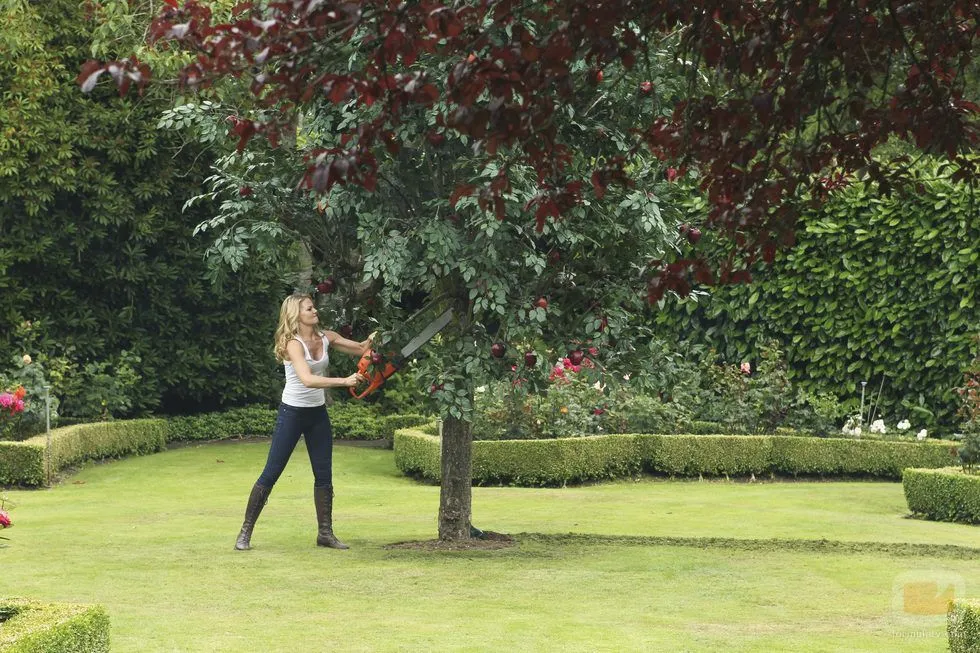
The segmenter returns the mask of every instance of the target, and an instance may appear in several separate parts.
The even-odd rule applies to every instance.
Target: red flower
[[[21,400],[26,396],[26,392],[23,386],[18,386],[14,393],[14,397],[19,400]]]
[[[12,526],[12,522],[8,513],[4,510],[0,510],[0,527],[5,528]]]

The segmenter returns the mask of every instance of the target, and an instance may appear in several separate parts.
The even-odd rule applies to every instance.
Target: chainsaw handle
[[[369,349],[363,354],[358,363],[358,372],[368,378],[368,386],[358,394],[357,386],[349,387],[349,391],[352,397],[356,399],[363,399],[383,385],[387,378],[391,376],[398,368],[388,362],[382,371],[371,374],[368,371],[371,365],[372,351]]]

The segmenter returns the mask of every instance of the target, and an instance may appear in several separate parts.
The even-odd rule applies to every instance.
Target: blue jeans
[[[258,479],[257,484],[271,489],[282,474],[301,435],[305,436],[305,440],[314,476],[314,486],[319,487],[332,485],[332,429],[325,406],[311,407],[295,407],[280,403],[277,419],[265,468]]]

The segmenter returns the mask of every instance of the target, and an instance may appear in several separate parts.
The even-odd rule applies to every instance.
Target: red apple
[[[699,241],[701,237],[701,231],[697,228],[690,228],[687,233],[687,238],[689,242],[693,245]]]
[[[649,81],[641,82],[640,87],[641,91],[645,94],[649,94],[653,88],[653,83]]]
[[[537,362],[537,358],[534,352],[529,351],[524,354],[524,362],[526,367],[531,368],[535,367]]]
[[[377,365],[381,364],[383,360],[383,356],[377,352],[371,352],[371,360],[372,364]]]
[[[548,307],[548,301],[545,297],[541,297],[535,301],[535,306],[546,310]]]
[[[239,189],[239,195],[242,197],[246,197],[252,195],[253,189],[249,186],[244,186]]]
[[[584,354],[581,350],[577,349],[569,352],[568,357],[572,365],[580,365],[584,357]]]
[[[336,289],[336,282],[331,276],[318,283],[316,287],[318,293],[325,294],[329,294],[333,293]]]
[[[498,358],[502,358],[506,351],[506,346],[501,343],[494,343],[491,347],[491,353],[493,357]]]

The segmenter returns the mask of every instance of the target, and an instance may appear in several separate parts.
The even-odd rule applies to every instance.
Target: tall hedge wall
[[[779,255],[773,265],[756,267],[752,284],[712,288],[709,299],[686,303],[683,310],[662,311],[658,316],[662,327],[712,345],[726,361],[735,362],[751,359],[762,341],[775,338],[783,346],[795,381],[805,387],[833,392],[846,399],[860,397],[860,381],[868,381],[868,395],[875,394],[884,376],[881,404],[885,415],[895,422],[910,413],[900,401],[923,402],[944,424],[954,423],[955,398],[951,390],[962,381],[961,372],[971,359],[971,339],[980,329],[980,207],[967,187],[938,179],[936,166],[930,164],[917,170],[918,183],[887,198],[871,186],[854,182],[820,209],[802,214],[795,247]],[[688,208],[695,217],[703,211],[703,200],[695,197]],[[720,245],[702,240],[708,251]]]
[[[47,355],[68,357],[79,363],[108,360],[127,349],[141,356],[142,385],[133,408],[177,411],[213,407],[232,402],[263,401],[274,398],[280,379],[269,347],[283,285],[268,270],[248,269],[217,291],[204,278],[204,241],[192,237],[193,228],[207,216],[208,206],[182,214],[183,201],[199,191],[208,172],[209,156],[191,147],[177,152],[178,142],[154,127],[161,111],[170,105],[162,91],[122,99],[105,83],[89,95],[82,94],[74,78],[89,55],[93,21],[85,19],[86,4],[75,0],[47,0],[43,2],[3,3],[0,9],[0,86],[4,91],[0,117],[0,368],[9,364],[8,355],[28,353],[37,360],[39,351],[26,351],[15,338],[15,326],[28,320],[42,325],[40,348]]]

